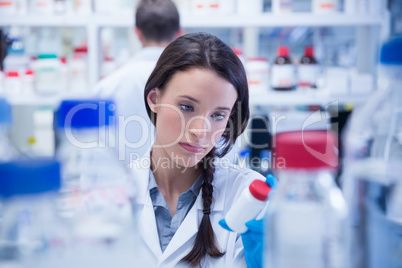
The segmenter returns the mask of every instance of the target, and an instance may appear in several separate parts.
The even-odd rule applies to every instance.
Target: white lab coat
[[[194,204],[163,253],[160,247],[158,233],[154,211],[149,191],[149,177],[150,159],[149,154],[130,164],[132,172],[132,177],[135,182],[137,190],[137,198],[134,206],[139,220],[139,231],[147,251],[154,258],[153,262],[157,263],[157,267],[175,267],[180,261],[192,248],[203,214],[202,193],[200,192]],[[201,262],[201,267],[215,267],[219,268],[228,267],[246,267],[243,245],[241,239],[240,234],[223,229],[219,224],[219,220],[223,219],[228,210],[244,188],[248,186],[253,180],[257,179],[264,180],[264,177],[258,173],[247,169],[241,169],[231,164],[225,164],[221,163],[216,166],[213,183],[214,191],[210,217],[217,241],[220,249],[226,252],[224,256],[218,259],[214,259],[207,257]]]
[[[135,159],[136,154],[142,156],[147,152],[154,140],[154,127],[150,121],[145,109],[144,94],[145,85],[159,58],[164,48],[156,47],[146,47],[141,50],[127,63],[117,70],[100,81],[94,89],[94,93],[97,97],[113,99],[116,105],[116,122],[118,123],[118,115],[127,122],[118,124],[118,133],[115,134],[119,138],[116,142],[116,149],[118,149],[119,159],[124,161],[128,164],[131,160]]]

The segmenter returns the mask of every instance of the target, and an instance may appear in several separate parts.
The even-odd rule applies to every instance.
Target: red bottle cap
[[[289,48],[286,46],[280,46],[278,49],[278,56],[283,57],[287,57],[289,54]]]
[[[301,169],[308,170],[325,168],[330,169],[336,169],[338,165],[337,142],[336,136],[333,132],[322,130],[315,131],[311,130],[312,131],[304,131],[284,132],[276,135],[276,145],[273,149],[274,154],[274,167],[276,170],[285,169]]]
[[[27,69],[25,73],[25,75],[33,75],[34,73],[32,69]]]
[[[313,46],[306,46],[304,52],[305,56],[309,57],[313,57],[314,55],[314,50]]]
[[[18,71],[7,71],[6,74],[7,77],[19,77],[19,75]]]
[[[88,52],[88,48],[85,46],[81,47],[77,47],[74,49],[74,53],[86,53]]]
[[[250,193],[257,199],[261,201],[266,201],[271,190],[271,188],[266,182],[259,180],[255,180],[250,184],[249,189]]]

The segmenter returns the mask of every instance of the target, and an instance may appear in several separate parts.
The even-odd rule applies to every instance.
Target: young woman
[[[148,155],[131,164],[135,178],[139,184],[137,203],[140,233],[158,265],[162,267],[171,267],[184,262],[185,266],[200,267],[246,267],[244,249],[240,234],[223,229],[217,222],[222,219],[242,190],[255,179],[265,180],[260,174],[234,166],[221,159],[232,147],[236,139],[245,129],[249,118],[248,89],[245,71],[239,59],[231,49],[217,37],[204,33],[197,33],[183,36],[174,41],[164,50],[147,82],[144,96],[148,114],[156,128],[155,141]]]

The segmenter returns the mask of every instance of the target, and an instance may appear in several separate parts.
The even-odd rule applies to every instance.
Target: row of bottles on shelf
[[[345,95],[351,93],[364,94],[372,91],[373,85],[373,79],[371,75],[367,74],[355,74],[344,68],[330,67],[326,67],[324,73],[322,66],[319,64],[314,56],[314,48],[310,46],[305,47],[304,53],[296,65],[292,59],[288,46],[280,46],[277,51],[277,56],[270,65],[267,58],[251,58],[244,60],[240,50],[235,49],[235,51],[243,61],[247,73],[250,93],[252,95],[259,95],[265,93],[269,90],[276,91],[291,91],[295,90],[302,91],[318,91],[324,88],[328,89],[334,95]]]
[[[117,1],[101,0],[29,0],[0,0],[0,14],[7,15],[13,15],[17,14],[21,15],[30,14],[73,14],[86,15],[93,12],[106,14],[113,13],[132,15],[133,9],[137,0],[121,0]]]
[[[72,57],[68,58],[64,57],[59,57],[54,54],[42,54],[32,58],[24,54],[9,54],[4,61],[4,68],[3,73],[0,69],[0,91],[11,95],[15,94],[28,95],[35,93],[41,95],[49,95],[56,94],[60,92],[84,92],[88,91],[87,51],[86,48],[76,48]]]
[[[342,12],[349,14],[380,14],[385,8],[384,1],[380,0],[311,0],[307,1],[287,0],[273,0],[269,1],[259,0],[234,0],[230,1],[224,0],[194,0],[190,1],[186,0],[175,0],[175,1],[182,13],[205,14],[211,13],[228,14],[237,14],[242,15],[263,13],[270,10],[273,14],[283,14],[297,12],[299,6],[303,6],[302,11],[309,10],[316,14],[328,14]]]
[[[288,46],[279,46],[276,57],[271,66],[266,58],[250,58],[245,62],[245,66],[248,77],[248,81],[250,90],[250,94],[260,94],[265,92],[270,88],[277,91],[288,91],[296,89],[298,87],[303,88],[316,89],[319,72],[319,66],[314,56],[313,47],[309,46],[305,48],[304,53],[296,69],[296,67],[291,60]]]
[[[33,14],[89,14],[93,12],[107,14],[123,14],[130,15],[138,0],[121,0],[117,1],[99,0],[0,0],[0,14],[7,14],[7,15],[32,13]],[[265,11],[264,4],[264,0],[174,0],[182,13],[205,14],[213,12],[223,14],[240,14],[240,15],[261,13]],[[342,11],[348,14],[380,14],[384,8],[385,1],[377,0],[310,0],[309,6],[313,13],[322,14],[336,13]],[[290,13],[296,11],[297,1],[293,0],[272,0],[269,6],[272,12],[276,14]]]

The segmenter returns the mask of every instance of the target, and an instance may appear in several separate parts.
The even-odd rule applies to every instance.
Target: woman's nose
[[[210,123],[205,116],[198,116],[197,117],[193,117],[188,123],[188,127],[190,134],[196,137],[201,138],[205,137],[210,130],[211,132],[211,128]]]

